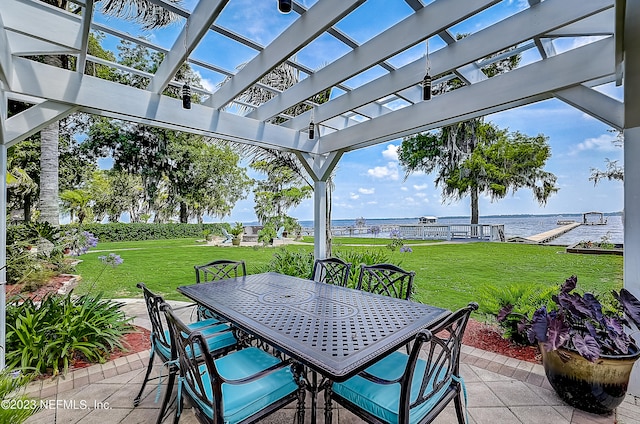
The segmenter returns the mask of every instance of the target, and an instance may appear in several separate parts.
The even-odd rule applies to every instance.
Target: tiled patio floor
[[[464,346],[461,370],[467,389],[469,422],[473,424],[614,424],[640,424],[640,399],[629,395],[612,415],[605,417],[586,413],[568,406],[558,398],[547,382],[542,366]],[[156,420],[159,404],[155,402],[158,387],[156,382],[149,382],[140,405],[134,409],[133,402],[144,376],[149,356],[147,352],[127,356],[108,363],[76,371],[55,380],[35,383],[29,386],[28,391],[32,397],[49,400],[50,409],[42,410],[28,420],[30,424],[73,423],[105,424],[118,423],[152,423]],[[133,323],[149,328],[144,302],[140,300],[125,300],[127,314],[137,317]],[[293,405],[265,419],[262,423],[293,423]],[[334,423],[359,423],[359,419],[340,407],[334,414]],[[435,424],[456,423],[455,413],[452,406],[436,419]],[[179,422],[189,424],[197,422],[191,411],[187,409]],[[159,374],[161,366],[154,366],[153,376]],[[173,422],[173,415],[163,422]],[[308,409],[305,421],[310,422]],[[320,409],[318,422],[323,421]]]

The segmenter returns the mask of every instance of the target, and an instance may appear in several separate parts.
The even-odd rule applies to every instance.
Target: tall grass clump
[[[314,258],[311,252],[300,250],[295,251],[284,248],[280,248],[273,254],[272,258],[268,264],[257,271],[260,272],[275,272],[287,275],[303,278],[310,278],[312,271],[314,262]]]
[[[104,362],[115,348],[124,349],[121,340],[122,336],[133,329],[129,322],[132,318],[127,318],[120,308],[124,304],[105,299],[100,295],[84,295],[79,297],[69,294],[62,296],[55,294],[47,295],[39,304],[30,299],[14,298],[7,306],[6,360],[8,369],[32,370],[38,373],[52,373],[57,376],[61,369],[66,373],[73,359],[82,359],[92,362]]]

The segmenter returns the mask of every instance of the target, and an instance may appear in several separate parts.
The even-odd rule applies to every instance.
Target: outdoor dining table
[[[196,302],[210,309],[242,331],[254,336],[312,370],[312,381],[305,380],[312,397],[312,422],[315,422],[316,397],[318,389],[317,373],[330,381],[344,381],[408,342],[423,328],[431,328],[451,313],[449,310],[420,303],[394,298],[277,273],[269,272],[204,283],[178,287],[179,292]]]

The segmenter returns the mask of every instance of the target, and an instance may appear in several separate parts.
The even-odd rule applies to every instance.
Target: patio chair
[[[461,309],[452,314],[430,331],[423,329],[416,337],[410,354],[396,351],[378,361],[355,376],[341,383],[333,383],[327,386],[325,394],[326,401],[325,410],[326,422],[331,422],[331,403],[335,401],[365,421],[372,423],[431,423],[453,399],[459,424],[465,424],[467,420],[461,394],[464,393],[466,404],[466,390],[459,372],[459,366],[462,338],[471,312],[478,308],[477,303],[471,303],[466,307]]]
[[[158,424],[162,421],[170,399],[177,371],[175,348],[172,349],[171,336],[164,319],[164,315],[160,309],[160,305],[164,303],[164,299],[150,291],[143,283],[138,283],[137,287],[142,289],[151,325],[151,347],[147,369],[140,391],[134,400],[134,407],[139,405],[142,395],[150,376],[156,354],[164,366],[168,366],[169,372],[167,390],[163,399],[158,416]],[[230,326],[215,320],[202,320],[187,326],[191,331],[198,330],[206,337],[207,349],[213,352],[216,356],[236,348],[236,340],[231,331]]]
[[[283,361],[256,347],[250,347],[233,352],[214,360],[207,349],[205,337],[201,331],[194,331],[184,324],[173,312],[170,306],[165,303],[161,307],[165,314],[177,351],[179,371],[177,407],[174,423],[179,422],[185,396],[189,399],[198,422],[220,424],[258,421],[298,399],[297,410],[299,424],[304,423],[304,408],[305,386],[302,378],[301,367],[295,365],[295,371],[290,361]],[[202,352],[201,359],[194,357],[193,352]]]
[[[232,242],[233,239],[233,235],[229,234],[227,230],[225,228],[221,228],[223,235],[225,238],[226,239],[221,242],[224,243],[228,243]]]
[[[276,235],[276,239],[282,239],[284,234],[285,228],[286,227],[282,226],[278,228]]]
[[[346,287],[349,279],[350,269],[352,265],[351,263],[347,263],[338,258],[328,258],[324,259],[319,259],[315,260],[311,279],[315,281]]]
[[[360,276],[359,274],[357,289],[401,299],[411,300],[415,272],[411,271],[406,271],[392,264],[381,264],[369,265],[361,264]]]
[[[194,266],[196,277],[196,284],[203,283],[246,275],[246,267],[244,261],[235,261],[222,259],[210,262],[204,265],[198,265]],[[198,320],[207,319],[220,319],[207,308],[203,306],[199,305],[197,310],[198,316]]]

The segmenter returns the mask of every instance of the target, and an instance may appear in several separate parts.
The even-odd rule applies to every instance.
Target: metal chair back
[[[218,424],[229,422],[225,417],[225,403],[230,402],[242,404],[237,397],[246,394],[246,404],[250,405],[260,402],[266,403],[256,412],[249,406],[250,412],[239,420],[243,422],[255,422],[297,399],[298,424],[304,423],[304,385],[301,378],[301,369],[295,378],[289,370],[291,361],[282,361],[255,347],[250,347],[230,353],[215,361],[209,350],[206,339],[200,331],[193,331],[176,316],[170,306],[165,303],[160,307],[165,314],[177,354],[180,374],[175,422],[179,422],[185,394],[190,399],[197,421]],[[264,383],[257,381],[276,373],[288,382],[289,391],[269,399],[270,388],[282,390],[282,384],[273,383],[273,379]],[[258,371],[251,374],[246,373],[245,367],[257,367]],[[229,388],[235,385],[247,387],[243,392]],[[222,389],[223,383],[227,386],[226,390],[235,394],[225,394]],[[266,392],[261,395],[255,396],[255,390]],[[229,374],[236,375],[235,379],[230,379]],[[250,387],[253,382],[257,382],[257,386]],[[221,368],[218,370],[218,360]]]
[[[145,302],[152,328],[151,331],[152,350],[151,355],[158,354],[161,358],[163,363],[173,359],[166,356],[166,352],[170,352],[171,348],[171,342],[168,337],[168,329],[165,325],[163,317],[164,315],[160,309],[160,305],[165,302],[161,296],[155,294],[148,289],[144,284],[140,282],[136,286],[143,290],[143,294]]]
[[[392,264],[381,264],[369,265],[361,264],[358,282],[357,289],[401,299],[410,300],[413,293],[413,280],[416,273],[412,271],[406,271]]]
[[[338,258],[328,258],[324,259],[319,259],[315,260],[311,279],[315,281],[346,287],[348,283],[350,271],[352,264],[344,262],[344,261]]]
[[[450,400],[454,399],[456,412],[459,423],[464,424],[465,420],[463,412],[461,393],[463,389],[459,369],[460,357],[463,335],[471,313],[478,309],[478,303],[472,302],[466,307],[460,309],[430,331],[425,330],[417,336],[410,355],[405,374],[405,380],[401,382],[400,404],[401,408],[399,422],[408,422],[411,409],[416,408],[436,396],[442,396],[442,398],[427,415],[423,422],[429,422],[433,419],[444,409]],[[415,396],[411,392],[411,384],[420,355],[424,358],[426,352],[426,364],[422,377],[421,391]],[[441,394],[441,390],[446,390],[445,395]]]
[[[463,335],[471,313],[478,308],[477,303],[472,303],[450,315],[430,331],[426,329],[417,334],[409,355],[396,351],[374,363],[356,376],[342,383],[334,383],[328,387],[326,393],[325,416],[331,421],[331,402],[336,401],[365,421],[370,423],[391,422],[406,424],[413,422],[422,424],[431,423],[446,407],[453,399],[459,424],[465,424],[466,420],[461,393],[465,390],[463,381],[459,373],[460,355]],[[389,397],[395,398],[391,404]]]
[[[194,266],[196,274],[196,283],[209,282],[224,279],[237,277],[246,275],[246,267],[244,261],[223,260],[216,260],[206,264]]]

